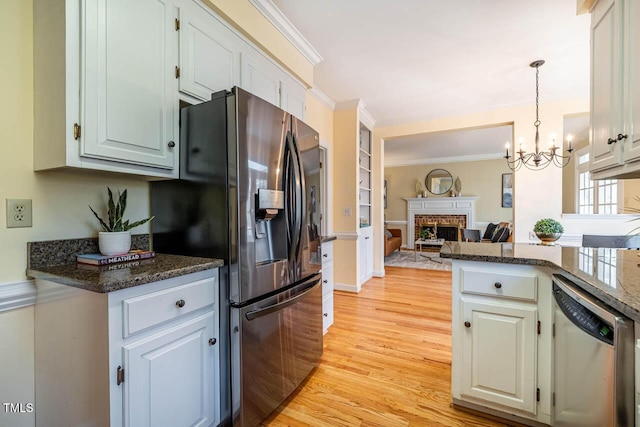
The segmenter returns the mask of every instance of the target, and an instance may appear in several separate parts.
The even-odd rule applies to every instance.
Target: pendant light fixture
[[[548,151],[541,151],[540,146],[539,127],[541,123],[539,119],[539,68],[546,62],[543,60],[536,60],[529,65],[536,70],[536,119],[534,123],[535,129],[535,152],[525,153],[522,139],[520,139],[519,149],[512,157],[509,152],[509,143],[505,144],[506,152],[505,158],[508,166],[512,171],[517,171],[522,165],[531,170],[540,170],[545,168],[552,163],[556,166],[561,168],[569,164],[572,152],[571,139],[568,140],[568,147],[566,155],[562,156],[562,147],[556,147],[555,138],[552,137],[549,146]]]

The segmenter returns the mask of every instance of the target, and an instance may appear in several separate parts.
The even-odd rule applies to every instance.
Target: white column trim
[[[373,277],[377,277],[380,278],[385,277],[385,271],[384,269],[380,271],[375,271],[374,269],[373,276]]]
[[[317,50],[312,45],[298,30],[274,3],[270,0],[249,0],[254,6],[292,45],[314,66],[324,59]]]
[[[334,232],[333,235],[335,235],[338,240],[357,240],[359,236],[357,232]]]
[[[359,293],[361,289],[360,285],[349,284],[345,284],[334,282],[334,290],[349,292],[354,293]]]
[[[0,312],[6,311],[35,304],[36,296],[36,288],[34,280],[26,280],[24,281],[10,282],[8,283],[0,284]]]

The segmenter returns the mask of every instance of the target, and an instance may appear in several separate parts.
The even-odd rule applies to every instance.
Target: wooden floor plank
[[[338,291],[334,292],[334,324],[324,338],[324,351],[320,364],[294,394],[267,419],[263,425],[272,427],[291,426],[342,426],[393,427],[398,426],[495,427],[507,425],[453,408],[451,404],[451,273],[444,271],[386,267],[386,277],[373,279],[366,283],[358,295]]]

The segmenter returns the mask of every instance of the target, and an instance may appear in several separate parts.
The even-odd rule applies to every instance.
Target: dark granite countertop
[[[144,260],[121,263],[104,266],[95,266],[75,263],[27,270],[27,275],[32,278],[49,280],[54,282],[100,293],[106,293],[197,272],[220,267],[224,264],[222,260],[162,254],[158,254],[153,258]]]
[[[333,235],[328,235],[330,236],[321,236],[321,243],[329,242],[337,239],[337,237]]]
[[[224,265],[223,260],[215,259],[162,254],[156,253],[154,258],[101,266],[88,265],[76,263],[76,255],[86,253],[98,253],[97,238],[83,238],[79,239],[56,240],[32,242],[27,243],[28,257],[27,277],[43,279],[95,292],[105,293],[206,270],[220,267]],[[149,242],[148,235],[132,235],[132,249],[149,249]]]
[[[640,251],[623,249],[567,247],[519,243],[483,243],[447,242],[442,246],[440,257],[461,260],[544,266],[551,268],[600,300],[636,321],[640,321]]]

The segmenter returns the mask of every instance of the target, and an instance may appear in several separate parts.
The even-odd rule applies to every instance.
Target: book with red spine
[[[152,258],[155,256],[155,251],[133,250],[125,254],[109,256],[98,254],[80,254],[76,256],[77,262],[80,263],[94,265],[107,265],[116,263],[127,262]]]

